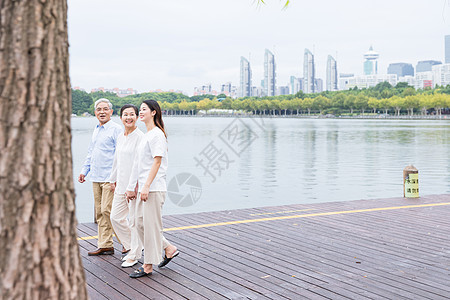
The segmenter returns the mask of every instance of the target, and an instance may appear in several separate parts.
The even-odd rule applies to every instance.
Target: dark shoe
[[[129,274],[129,277],[134,278],[139,278],[145,276],[150,275],[153,273],[151,272],[147,273],[145,272],[143,267],[140,267],[140,268],[134,271],[133,273]]]
[[[112,247],[108,248],[99,248],[93,251],[88,252],[89,257],[90,256],[105,255],[110,255],[114,254],[114,248]]]
[[[127,254],[130,250],[131,249],[126,250],[123,246],[122,250],[122,254]]]
[[[165,255],[164,259],[158,266],[158,268],[164,267],[165,266],[174,258],[179,255],[179,251],[177,249],[176,253],[175,251],[171,258],[169,258]]]

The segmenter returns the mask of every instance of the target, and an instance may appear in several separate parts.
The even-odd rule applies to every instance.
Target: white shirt
[[[168,149],[167,140],[162,130],[157,127],[155,127],[144,135],[138,147],[134,160],[133,168],[127,189],[127,191],[134,191],[137,182],[138,184],[138,190],[140,193],[147,180],[154,161],[154,157],[158,156],[162,157],[159,169],[150,187],[150,192],[157,191],[167,191],[166,180],[166,174],[168,166]]]
[[[116,150],[111,175],[108,181],[112,183],[116,182],[116,187],[115,192],[119,194],[124,194],[126,190],[131,174],[137,147],[139,144],[144,134],[140,129],[136,128],[134,131],[126,136],[124,134],[120,134],[117,141]]]

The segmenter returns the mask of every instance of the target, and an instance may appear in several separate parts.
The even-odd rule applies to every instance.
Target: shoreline
[[[446,121],[450,120],[450,115],[432,116],[422,116],[418,115],[410,116],[407,115],[399,116],[361,115],[355,116],[336,116],[314,115],[264,115],[242,114],[236,114],[207,114],[185,115],[167,114],[169,115],[163,114],[163,117],[172,117],[187,118],[191,117],[196,118],[232,118],[236,117],[243,118],[264,118],[268,119],[272,118],[287,119],[345,119],[347,120],[352,119],[359,120],[363,119],[384,120],[441,120]],[[77,118],[89,118],[95,116],[71,116]]]
[[[373,119],[378,120],[382,119],[399,120],[450,120],[450,115],[436,116],[335,116],[331,117],[327,116],[323,116],[286,115],[258,115],[236,114],[230,114],[232,115],[224,114],[219,115],[211,114],[205,115],[162,115],[165,117],[183,117],[181,118],[192,117],[199,118],[206,117],[231,118],[235,117],[250,118],[264,118],[271,119],[269,118],[290,119],[352,119]]]

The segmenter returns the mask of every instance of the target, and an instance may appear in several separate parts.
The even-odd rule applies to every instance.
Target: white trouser
[[[130,250],[125,258],[136,260],[141,258],[142,254],[142,243],[139,238],[136,225],[136,200],[134,200],[127,202],[125,195],[115,193],[114,196],[111,212],[111,222],[115,233],[125,249]]]
[[[139,237],[143,242],[144,246],[144,264],[159,264],[162,260],[162,254],[164,249],[171,245],[163,236],[163,230],[161,210],[165,200],[165,192],[158,191],[154,192],[150,192],[148,199],[146,202],[140,200],[140,192],[137,198],[136,217],[136,225]]]

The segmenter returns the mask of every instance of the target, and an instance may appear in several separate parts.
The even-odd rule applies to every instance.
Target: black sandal
[[[179,251],[177,249],[176,253],[175,251],[171,258],[169,258],[165,255],[164,259],[158,266],[158,268],[164,267],[165,266],[174,258],[179,255]]]
[[[140,268],[134,271],[133,273],[129,274],[129,277],[134,278],[139,278],[145,276],[150,275],[153,273],[151,272],[147,273],[145,272],[143,267],[140,267]]]

